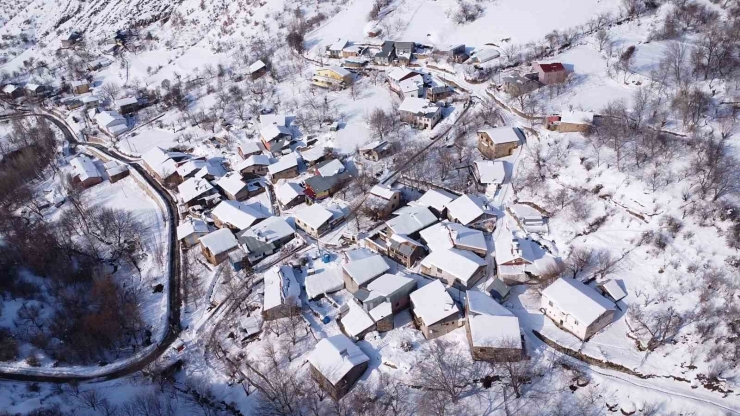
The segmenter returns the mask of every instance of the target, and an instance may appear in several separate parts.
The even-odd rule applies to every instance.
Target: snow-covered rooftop
[[[320,176],[327,177],[333,176],[341,173],[345,171],[345,167],[341,161],[337,159],[333,159],[329,161],[317,168],[318,173]]]
[[[241,149],[242,153],[243,154],[247,155],[248,154],[259,153],[262,151],[257,142],[255,141],[248,141],[250,142],[246,142],[239,145],[239,149]]]
[[[287,237],[291,235],[295,232],[291,225],[282,217],[272,216],[243,231],[239,236],[240,238],[245,237],[252,237],[266,243],[270,243]]]
[[[262,127],[260,133],[265,139],[269,141],[274,139],[280,136],[291,136],[292,133],[289,127],[282,126],[278,125],[266,125]]]
[[[409,112],[418,115],[423,115],[429,117],[433,115],[438,111],[439,111],[439,107],[436,105],[423,98],[406,97],[399,107],[399,111],[405,112]]]
[[[476,60],[481,63],[484,63],[500,56],[500,52],[496,49],[488,47],[486,48],[482,48],[474,52],[473,57]]]
[[[374,321],[370,315],[358,304],[351,298],[345,305],[347,309],[343,314],[340,321],[346,334],[353,338],[357,338],[361,333],[367,330],[374,325]]]
[[[487,262],[472,252],[451,248],[452,249],[435,250],[422,260],[421,265],[425,267],[434,268],[438,268],[460,280],[466,286],[468,282],[481,267],[485,267]]]
[[[402,92],[408,92],[415,91],[419,89],[423,86],[424,82],[422,75],[415,75],[399,82],[399,87]]]
[[[228,251],[238,246],[237,240],[231,231],[227,228],[222,228],[206,235],[200,238],[200,241],[202,245],[209,249],[214,256]]]
[[[335,385],[350,371],[357,366],[369,361],[369,357],[346,336],[343,334],[339,334],[327,338],[321,339],[316,345],[313,351],[309,354],[308,359],[309,363],[317,370],[331,383]]]
[[[395,195],[398,191],[391,188],[390,186],[382,184],[377,184],[370,189],[370,194],[375,195],[384,199],[389,200]]]
[[[448,215],[462,224],[467,225],[473,222],[486,213],[492,214],[487,202],[482,201],[480,197],[472,195],[462,195],[447,205]]]
[[[209,164],[208,162],[202,159],[192,159],[185,162],[178,166],[176,170],[179,175],[184,178],[203,168],[205,166]]]
[[[333,213],[319,204],[315,204],[303,209],[295,214],[295,218],[301,221],[316,230],[317,230],[325,223],[332,219]]]
[[[346,273],[351,277],[353,281],[359,285],[363,285],[371,281],[375,278],[383,274],[389,270],[389,266],[388,264],[381,255],[376,254],[365,258],[350,261],[342,266]]]
[[[616,309],[613,304],[594,290],[577,280],[568,278],[559,278],[542,292],[542,295],[552,302],[562,311],[572,316],[582,324],[588,326],[598,319],[601,315],[607,311]]]
[[[341,67],[337,66],[328,66],[320,69],[326,70],[330,70],[334,72],[338,75],[342,77],[344,77],[352,74],[347,70]]]
[[[85,103],[86,104],[94,102],[99,102],[99,98],[97,96],[93,95],[87,95],[80,98],[81,102]]]
[[[500,161],[484,160],[478,160],[474,162],[478,172],[481,184],[503,184],[506,175],[505,171],[504,162]]]
[[[248,185],[243,180],[241,174],[233,170],[217,180],[216,183],[223,191],[228,193],[232,195],[235,195],[242,190]]]
[[[252,74],[262,69],[266,66],[264,62],[260,60],[258,60],[250,65],[248,68],[248,74]]]
[[[178,191],[182,203],[187,203],[212,190],[213,186],[205,179],[193,177],[178,185]]]
[[[483,292],[475,291],[467,291],[466,294],[469,313],[468,317],[472,344],[477,347],[510,348],[522,349],[519,323],[518,318],[507,309]]]
[[[278,162],[275,163],[268,166],[268,170],[271,175],[274,175],[287,170],[297,167],[298,163],[297,158],[295,154],[292,153],[281,157]]]
[[[281,305],[290,303],[293,306],[301,307],[300,295],[301,291],[300,287],[296,280],[292,267],[288,266],[275,266],[267,271],[264,276],[264,295],[263,310],[268,310]]]
[[[561,115],[561,123],[584,124],[593,124],[594,115],[593,113],[584,111],[564,111]]]
[[[155,146],[143,154],[142,158],[150,168],[156,172],[161,178],[165,178],[176,172],[178,166],[175,159],[181,160],[191,157],[187,154],[178,152],[169,152],[159,147]]]
[[[627,294],[617,281],[610,279],[599,285],[599,286],[616,301],[620,300],[627,296]]]
[[[387,73],[387,77],[393,81],[398,82],[405,77],[412,76],[417,73],[416,72],[407,68],[403,67],[395,67]]]
[[[422,197],[415,202],[416,205],[428,207],[432,208],[440,212],[451,202],[457,198],[457,196],[446,191],[442,190],[431,189],[422,195]]]
[[[482,231],[469,228],[457,223],[446,221],[435,224],[421,231],[420,236],[431,250],[440,250],[453,248],[479,250],[486,251],[487,247],[484,235]]]
[[[325,148],[321,146],[316,146],[309,149],[303,150],[300,151],[301,158],[307,162],[314,162],[322,158],[325,154]]]
[[[329,46],[329,50],[336,52],[341,52],[345,47],[348,43],[347,39],[341,38],[339,38],[333,43]]]
[[[412,278],[399,274],[390,274],[386,273],[376,279],[367,285],[367,289],[371,294],[375,294],[386,297],[390,295],[414,281]]]
[[[259,154],[261,155],[252,155],[235,165],[234,170],[236,171],[240,171],[246,168],[253,166],[266,166],[270,165],[270,159],[268,156]]]
[[[304,190],[299,184],[290,182],[286,182],[279,186],[275,190],[276,196],[278,200],[281,204],[286,205],[301,195],[304,195]]]
[[[517,143],[521,140],[515,128],[511,127],[499,127],[497,128],[491,128],[487,129],[479,130],[479,132],[483,132],[487,134],[493,142],[494,144]]]
[[[212,215],[216,217],[221,221],[232,225],[240,230],[248,229],[258,221],[268,217],[262,211],[242,202],[229,200],[225,200],[218,204],[212,211]]]
[[[344,281],[339,270],[337,269],[326,269],[321,272],[306,277],[305,282],[305,287],[308,299],[313,299],[321,295],[335,292],[344,288]]]
[[[85,155],[79,155],[71,160],[70,163],[74,170],[74,174],[78,176],[81,181],[83,181],[89,178],[99,178],[102,176],[95,165],[92,160]]]
[[[209,229],[207,223],[200,219],[189,217],[179,224],[177,228],[177,236],[178,240],[182,239],[196,233],[208,233]]]
[[[386,222],[386,225],[392,229],[393,233],[406,235],[415,233],[423,229],[436,222],[438,219],[428,208],[420,206],[408,206],[396,211],[397,216]]]
[[[260,126],[263,128],[271,125],[280,126],[287,126],[286,114],[266,114],[259,116]]]
[[[127,120],[115,111],[102,111],[95,116],[95,121],[99,126],[104,127],[108,127],[115,124],[125,124]]]
[[[436,280],[411,293],[410,298],[413,304],[413,313],[420,318],[421,318],[425,325],[429,326],[449,317],[460,313],[459,309],[445,288],[441,281]]]
[[[124,106],[126,105],[137,104],[138,102],[137,98],[133,97],[124,97],[126,98],[119,99],[115,101],[115,106],[118,107]]]

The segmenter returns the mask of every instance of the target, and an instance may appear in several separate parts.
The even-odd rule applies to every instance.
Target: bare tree
[[[708,194],[714,202],[725,195],[734,194],[740,191],[740,172],[737,168],[738,164],[738,160],[730,150],[727,141],[710,137],[705,137],[698,151],[696,152],[691,164],[691,170],[694,175],[694,183],[699,186],[702,196],[706,197]]]
[[[456,344],[447,341],[435,340],[428,344],[421,358],[415,367],[414,374],[414,379],[423,389],[440,393],[449,401],[456,402],[465,394],[473,390],[475,381],[491,374],[493,370],[488,363],[472,360],[469,353]]]
[[[643,347],[649,351],[653,351],[662,345],[672,340],[678,333],[684,321],[684,317],[679,314],[672,306],[658,311],[646,311],[637,303],[632,303],[628,310],[628,317],[633,324],[635,333],[640,337]]]
[[[595,36],[599,47],[599,52],[603,51],[604,46],[608,43],[611,42],[611,36],[607,30],[602,28],[597,32]]]
[[[505,361],[497,363],[496,374],[500,376],[505,389],[510,391],[514,394],[516,398],[521,398],[524,392],[524,386],[531,382],[536,373],[535,364],[531,359],[525,359],[518,361]],[[511,348],[518,348],[519,342],[516,340],[506,340],[503,345],[507,345]]]
[[[104,397],[101,395],[97,389],[91,389],[81,393],[78,398],[81,404],[90,409],[94,411],[97,411],[104,401]]]

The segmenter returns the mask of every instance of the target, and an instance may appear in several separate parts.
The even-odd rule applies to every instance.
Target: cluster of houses
[[[96,160],[85,154],[79,154],[71,159],[69,162],[72,168],[71,175],[72,182],[86,189],[96,185],[104,181],[104,175],[95,163]],[[110,161],[101,165],[110,182],[114,183],[125,177],[129,174],[128,166],[119,163],[115,161]]]

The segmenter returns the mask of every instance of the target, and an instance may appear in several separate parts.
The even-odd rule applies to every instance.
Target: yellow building
[[[319,87],[331,89],[343,89],[352,83],[352,76],[350,72],[343,68],[336,66],[330,66],[328,67],[319,68],[314,71],[312,80],[312,84]]]

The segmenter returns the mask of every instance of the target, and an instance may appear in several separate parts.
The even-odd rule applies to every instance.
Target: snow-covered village
[[[575,416],[617,415],[668,416],[740,415],[740,3],[734,0],[212,0],[108,1],[0,0],[0,415],[209,416],[394,416],[398,415]]]

